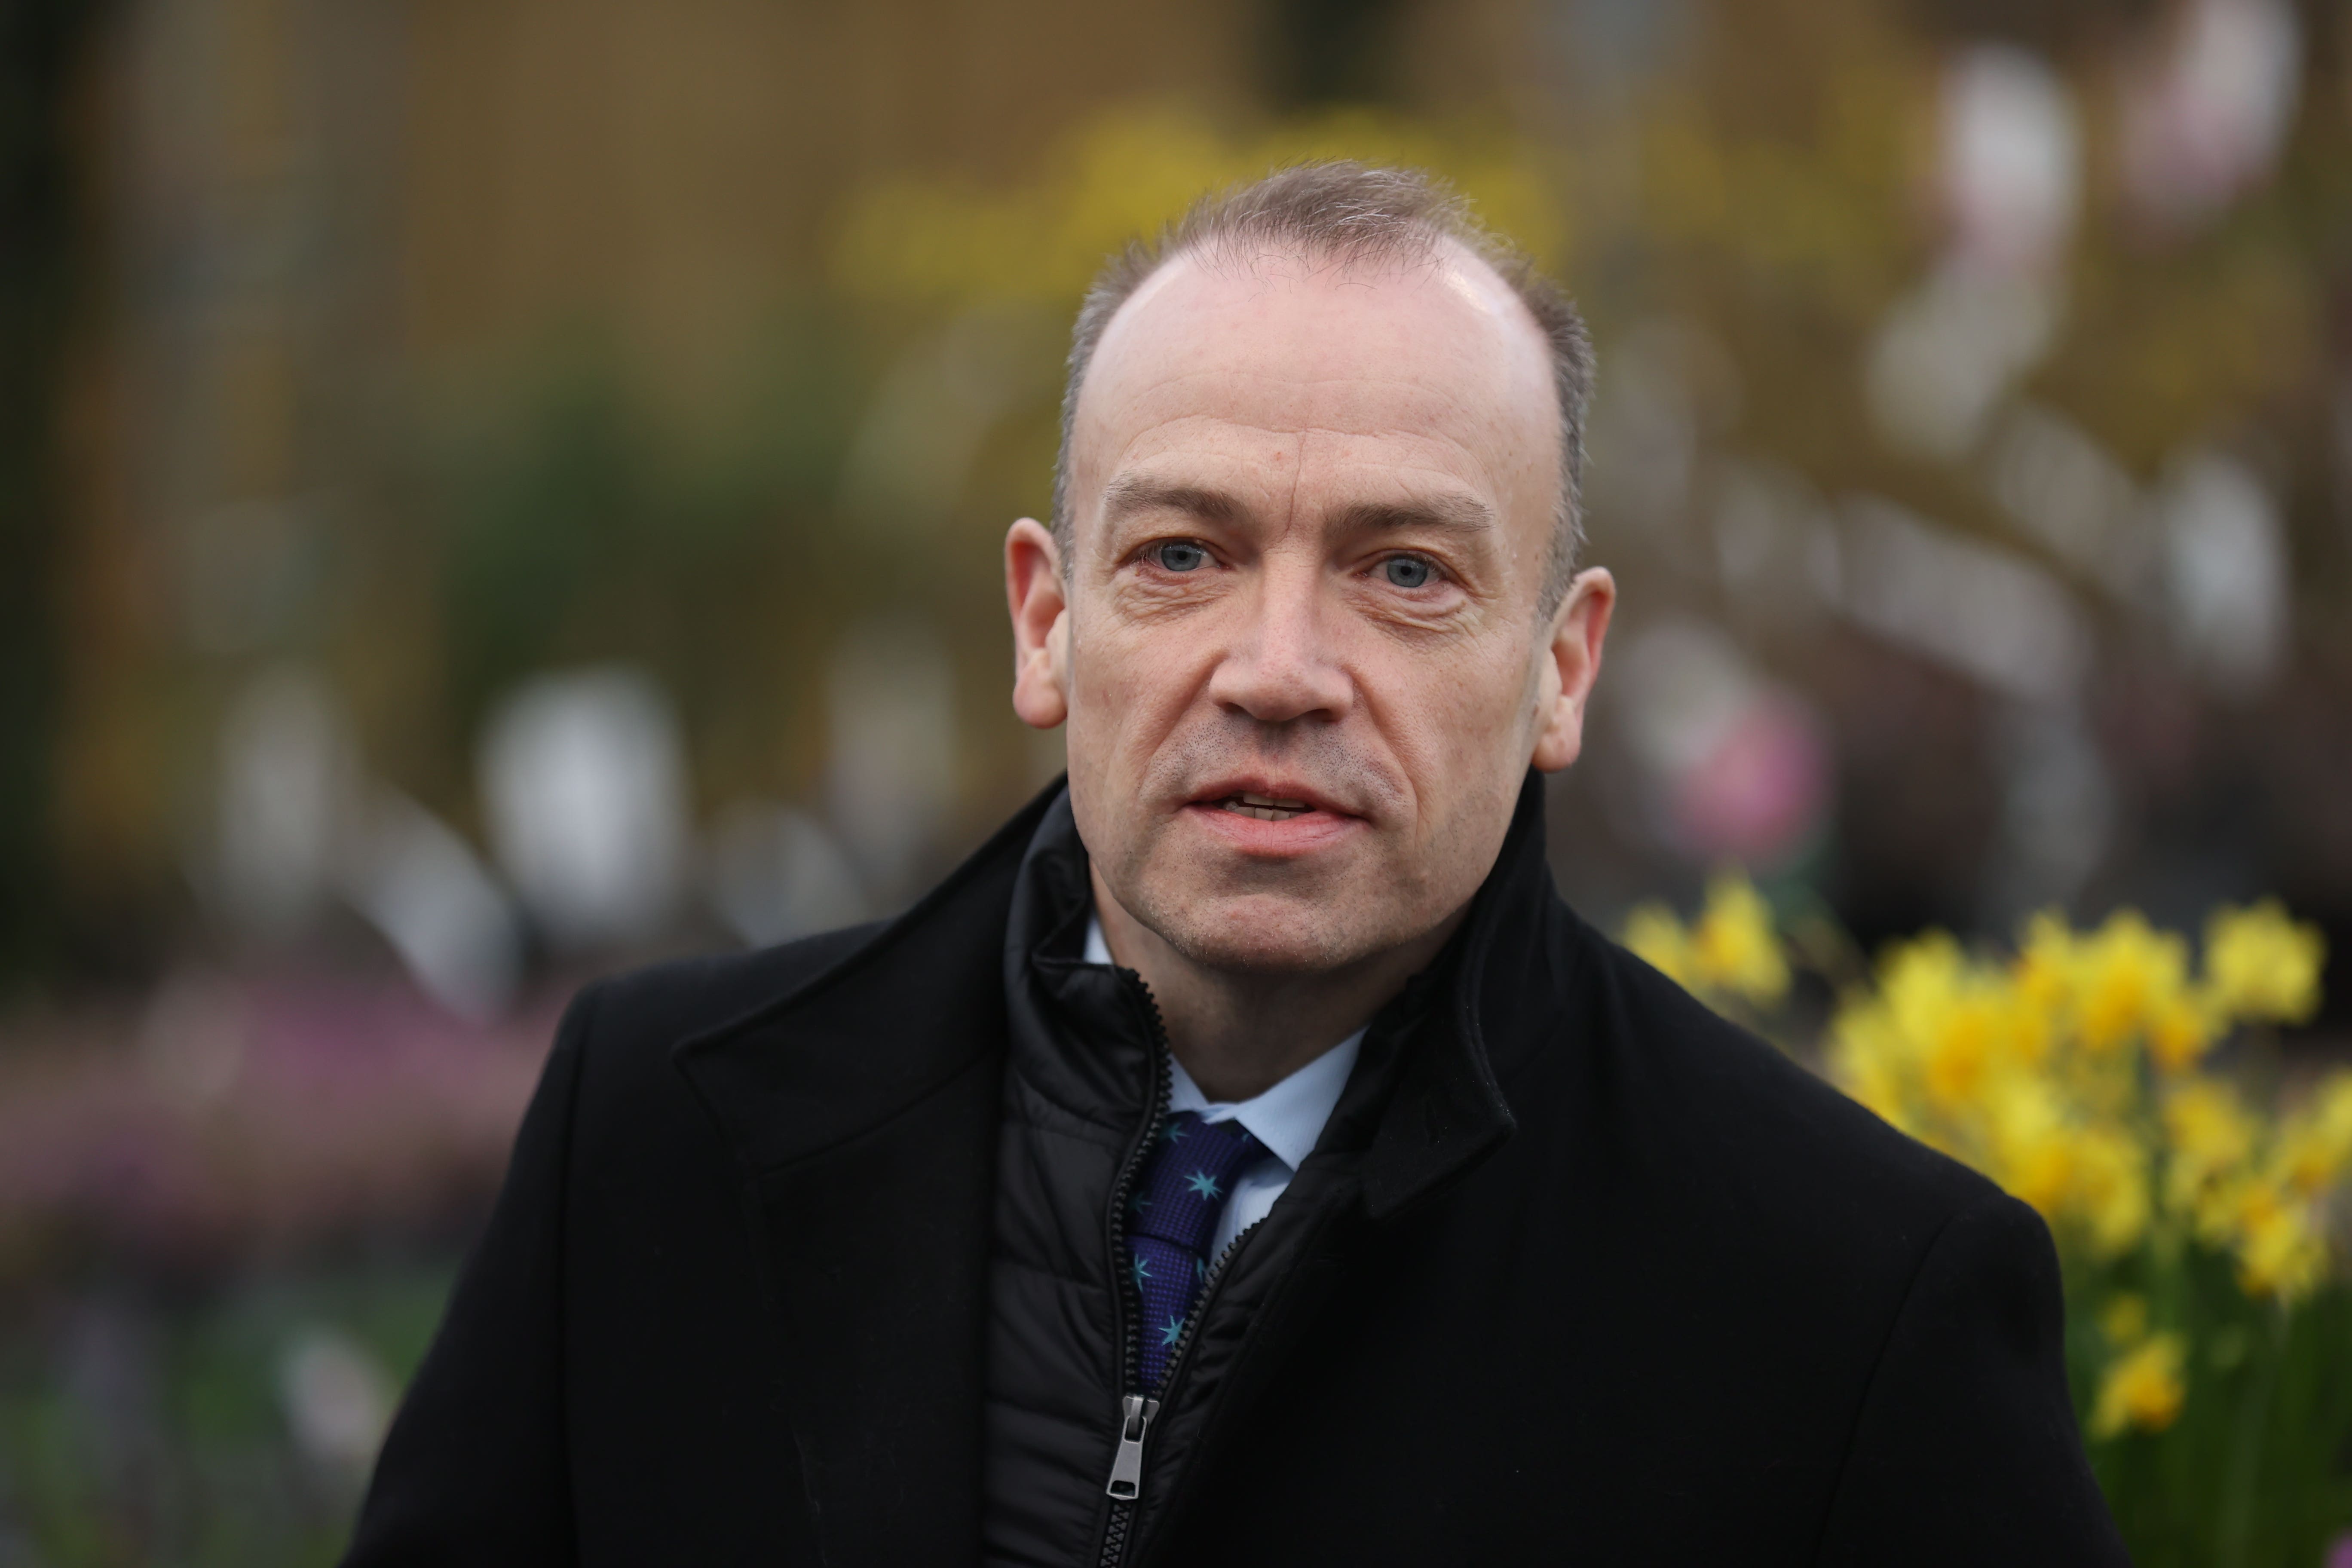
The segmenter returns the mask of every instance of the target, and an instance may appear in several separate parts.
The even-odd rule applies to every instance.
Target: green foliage
[[[2186,1387],[2179,1417],[2159,1432],[2131,1429],[2089,1444],[2092,1464],[2139,1568],[2245,1568],[2273,1564],[2319,1564],[2328,1545],[2352,1525],[2352,1295],[2338,1279],[2289,1310],[2251,1300],[2238,1288],[2230,1258],[2194,1245],[2168,1258],[2141,1252],[2102,1272],[2076,1259],[2069,1279],[2069,1371],[2078,1407],[2088,1411],[2116,1349],[2100,1322],[2099,1304],[2129,1290],[2147,1300],[2149,1321],[2177,1331],[2190,1348],[2183,1366]]]
[[[0,1552],[21,1548],[52,1568],[185,1563],[190,1568],[324,1568],[340,1555],[357,1501],[360,1476],[327,1471],[295,1448],[279,1397],[280,1361],[296,1336],[312,1326],[329,1326],[367,1351],[397,1387],[412,1376],[443,1310],[452,1273],[436,1266],[357,1266],[245,1282],[207,1300],[175,1300],[132,1289],[94,1289],[73,1300],[16,1305],[0,1363]]]
[[[748,368],[721,412],[683,428],[660,417],[611,353],[573,341],[547,345],[462,430],[440,442],[421,486],[436,521],[431,609],[437,622],[441,696],[460,752],[491,703],[516,681],[548,667],[623,658],[649,667],[684,700],[697,743],[758,752],[741,732],[756,723],[772,749],[806,698],[806,662],[838,619],[903,586],[904,570],[880,562],[838,515],[837,480],[866,390],[872,348],[824,300],[803,300],[777,310],[743,353]],[[697,776],[719,786],[779,788],[778,780],[737,778],[745,763],[698,756]]]

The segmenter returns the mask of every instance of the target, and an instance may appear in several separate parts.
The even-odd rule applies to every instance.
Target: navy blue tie
[[[1128,1217],[1129,1264],[1142,1303],[1141,1369],[1146,1393],[1156,1393],[1204,1284],[1211,1261],[1207,1250],[1237,1175],[1268,1151],[1237,1121],[1204,1122],[1196,1111],[1172,1113],[1145,1162]]]

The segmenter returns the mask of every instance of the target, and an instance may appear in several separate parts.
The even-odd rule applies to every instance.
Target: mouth
[[[1185,805],[1183,816],[1209,836],[1208,842],[1253,863],[1286,862],[1334,853],[1372,827],[1367,818],[1325,796],[1299,779],[1244,774],[1207,781]]]
[[[1285,859],[1324,853],[1370,829],[1368,819],[1320,794],[1298,779],[1245,775],[1208,782],[1186,805],[1186,816],[1213,835],[1213,839],[1253,860]]]
[[[1318,808],[1314,804],[1303,799],[1280,797],[1246,792],[1237,792],[1206,803],[1213,809],[1266,822],[1288,821]]]

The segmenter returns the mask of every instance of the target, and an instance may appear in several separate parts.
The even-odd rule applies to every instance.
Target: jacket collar
[[[1501,1081],[1539,1044],[1545,1022],[1559,1016],[1554,991],[1559,979],[1547,952],[1552,921],[1567,915],[1553,891],[1546,854],[1543,779],[1531,771],[1526,778],[1505,840],[1461,927],[1433,964],[1415,978],[1373,1023],[1358,1072],[1336,1114],[1325,1145],[1361,1150],[1357,1166],[1368,1217],[1383,1220],[1448,1188],[1503,1145],[1517,1125]]]
[[[1084,932],[1093,907],[1089,860],[1065,790],[1043,814],[1025,853],[1002,930],[1001,963],[1009,1035],[1009,1068],[1027,1089],[1071,1117],[1095,1127],[1110,1143],[1124,1144],[1139,1127],[1152,1084],[1160,1029],[1149,994],[1109,967],[1084,962]]]

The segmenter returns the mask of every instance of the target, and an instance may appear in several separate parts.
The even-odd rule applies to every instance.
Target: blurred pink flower
[[[250,1247],[268,1250],[372,1226],[417,1224],[476,1200],[494,1184],[552,1033],[553,1005],[533,1007],[496,1026],[461,1023],[404,986],[306,978],[179,981],[159,994],[142,1028],[84,1029],[81,1038],[20,1043],[0,1057],[0,1267],[14,1271],[75,1237],[184,1262]]]

